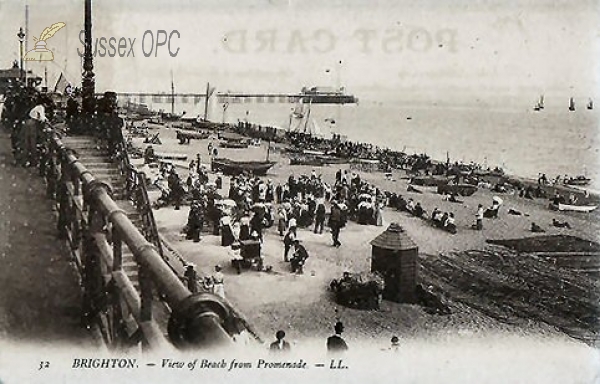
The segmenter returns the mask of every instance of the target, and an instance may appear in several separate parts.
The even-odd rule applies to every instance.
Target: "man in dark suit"
[[[317,204],[316,212],[314,232],[316,235],[317,233],[322,234],[325,220],[326,216],[326,211],[324,203],[321,201]]]
[[[337,247],[341,246],[341,242],[339,241],[339,237],[340,229],[342,226],[342,214],[341,210],[335,201],[332,204],[330,216],[329,221],[329,225],[331,229],[332,234],[333,246]]]
[[[275,352],[282,352],[289,351],[290,349],[290,344],[286,341],[284,340],[285,336],[285,332],[282,330],[280,330],[276,332],[276,341],[270,344],[270,351]]]
[[[295,251],[291,259],[291,272],[296,273],[303,274],[303,267],[306,261],[310,257],[305,247],[300,244],[300,239],[295,239],[294,242]]]
[[[338,353],[348,350],[348,346],[341,336],[342,332],[343,334],[344,327],[342,322],[338,321],[334,326],[335,334],[327,339],[327,348],[328,352],[334,352]]]

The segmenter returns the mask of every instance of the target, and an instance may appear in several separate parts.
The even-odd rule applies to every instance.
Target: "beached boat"
[[[248,148],[249,144],[249,139],[245,137],[234,132],[223,132],[219,134],[219,139],[223,140],[219,145],[226,148]]]
[[[351,162],[347,159],[341,158],[333,156],[322,154],[313,154],[304,152],[306,153],[290,155],[290,165],[302,165],[321,166],[329,164],[345,164]]]
[[[470,196],[474,194],[478,190],[477,186],[469,184],[445,184],[443,185],[439,185],[437,190],[438,194],[457,194],[463,196]]]
[[[322,166],[326,164],[321,160],[313,156],[299,155],[295,155],[290,157],[290,165],[301,165],[318,166]]]
[[[579,186],[586,186],[590,184],[591,180],[592,179],[587,178],[584,176],[576,176],[578,177],[568,179],[564,181],[564,184],[568,185]]]
[[[446,176],[422,176],[420,177],[413,177],[411,180],[411,184],[422,186],[438,186],[447,184],[451,179]]]
[[[238,149],[244,149],[249,147],[249,144],[246,142],[241,142],[225,141],[225,142],[218,143],[220,147]]]
[[[569,111],[575,111],[575,105],[574,100],[571,96],[569,103]]]
[[[210,134],[210,133],[206,132],[188,131],[176,130],[176,135],[179,140],[180,136],[181,138],[190,139],[196,139],[201,140],[209,138]]]
[[[598,205],[574,205],[559,203],[557,207],[559,211],[567,211],[586,212],[590,212],[596,209]]]
[[[588,102],[587,107],[588,110],[592,110],[593,108],[593,100],[590,98]]]
[[[276,162],[268,161],[237,161],[225,158],[214,158],[211,163],[212,171],[220,171],[227,175],[238,175],[245,172],[255,175],[266,175],[267,171],[276,164]]]

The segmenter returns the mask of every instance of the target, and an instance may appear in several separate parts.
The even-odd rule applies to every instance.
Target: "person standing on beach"
[[[212,277],[213,283],[213,293],[216,295],[222,297],[220,298],[225,298],[224,281],[224,276],[222,272],[221,271],[222,269],[220,265],[216,265],[218,266],[215,266],[215,272]]]
[[[316,208],[314,234],[322,234],[326,215],[326,209],[324,203],[320,200]]]
[[[275,189],[276,201],[276,203],[280,204],[282,203],[283,193],[283,188],[280,183],[278,183]]]
[[[284,235],[284,233],[286,229],[287,221],[287,214],[286,209],[282,206],[280,206],[278,210],[278,228],[279,234],[282,238]]]
[[[296,239],[296,236],[295,229],[290,228],[284,238],[284,262],[288,262],[289,261],[288,254]]]
[[[284,331],[280,330],[276,332],[276,341],[270,344],[270,346],[269,350],[272,352],[285,352],[290,350],[290,344],[286,341],[284,339],[286,335]]]
[[[348,346],[344,340],[341,336],[344,330],[343,322],[339,321],[334,325],[335,334],[327,338],[327,348],[328,352],[339,353],[344,352],[348,350]]]
[[[478,205],[478,209],[475,216],[476,216],[476,222],[473,226],[473,229],[480,230],[484,229],[483,228],[483,221],[484,213],[483,206],[484,205],[480,204]]]
[[[397,336],[393,336],[391,339],[391,345],[389,349],[390,351],[394,352],[398,352],[400,349],[400,342],[398,337]]]
[[[339,240],[339,236],[340,230],[342,226],[342,213],[340,208],[335,200],[332,204],[330,215],[329,223],[332,233],[333,246],[337,247],[341,246],[341,242]]]

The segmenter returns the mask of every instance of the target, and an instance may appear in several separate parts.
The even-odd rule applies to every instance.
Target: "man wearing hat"
[[[300,244],[300,240],[296,238],[293,243],[295,248],[294,253],[290,261],[291,263],[291,273],[298,273],[303,274],[303,268],[305,261],[309,258],[309,254],[304,246]]]
[[[393,336],[391,339],[391,343],[390,350],[394,352],[398,352],[400,347],[400,344],[399,339],[397,336]]]
[[[332,203],[329,221],[329,225],[331,229],[332,233],[333,246],[337,247],[341,246],[341,242],[339,240],[339,236],[340,230],[342,226],[342,213],[340,208],[335,200]]]
[[[327,338],[327,348],[328,352],[332,352],[339,353],[348,350],[348,346],[341,336],[344,330],[343,322],[339,321],[334,325],[335,334]]]
[[[195,242],[200,242],[200,235],[202,231],[204,222],[204,208],[200,200],[196,200],[192,202],[188,217],[187,230],[186,238]]]
[[[322,234],[325,220],[326,216],[326,211],[325,206],[322,200],[320,200],[316,208],[314,233],[317,234]]]
[[[190,292],[195,293],[198,291],[198,287],[196,282],[197,280],[197,274],[195,270],[195,265],[192,263],[188,263],[184,272],[184,277],[187,283],[188,288]]]
[[[288,351],[290,350],[290,344],[286,341],[284,340],[286,333],[282,330],[280,330],[276,332],[276,341],[270,344],[270,346],[269,350],[272,352],[278,352],[276,353]]]

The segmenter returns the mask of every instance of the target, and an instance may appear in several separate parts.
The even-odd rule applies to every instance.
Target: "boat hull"
[[[444,185],[439,185],[437,190],[438,194],[457,194],[463,196],[471,196],[477,191],[478,187],[473,185],[467,184],[462,184],[454,185],[446,184]]]
[[[212,160],[212,167],[213,171],[220,171],[227,175],[238,175],[245,172],[255,175],[266,175],[269,169],[274,166],[277,162],[255,161],[238,161],[222,158],[217,158]]]
[[[565,182],[566,185],[581,186],[586,186],[590,184],[591,180],[589,179],[576,179],[572,180],[568,180],[567,182]]]
[[[430,187],[433,186],[438,187],[441,185],[447,185],[450,180],[450,178],[442,176],[427,176],[423,177],[416,177],[412,178],[412,184],[420,186],[426,186]]]
[[[182,131],[178,130],[177,129],[176,134],[178,138],[180,137],[186,139],[200,139],[198,140],[206,139],[210,137],[209,133],[196,132],[192,131]]]
[[[561,211],[567,211],[586,212],[590,212],[596,209],[598,205],[590,206],[581,206],[558,203],[558,210]]]
[[[244,149],[249,147],[248,143],[228,142],[221,142],[219,145],[219,146],[224,148],[239,149]]]

